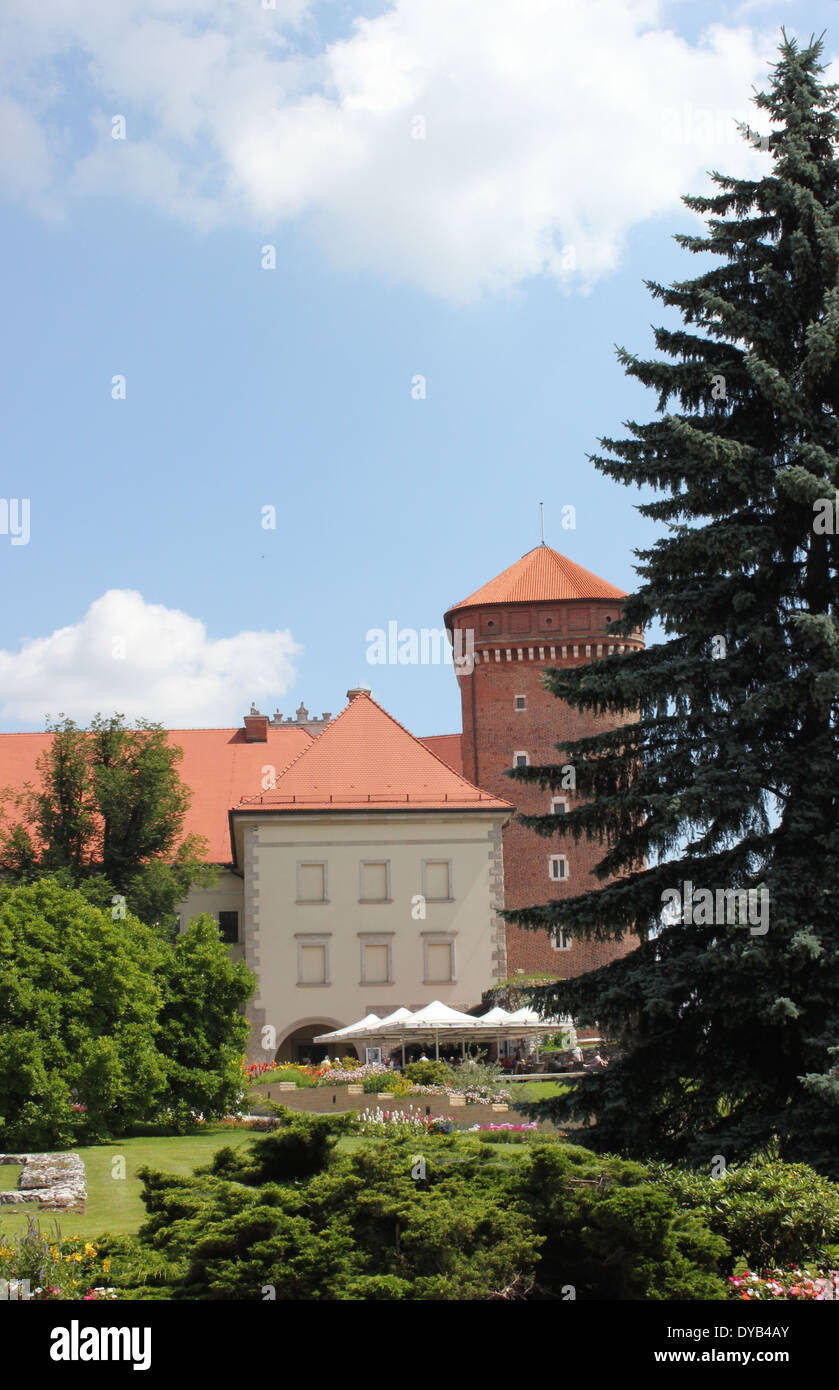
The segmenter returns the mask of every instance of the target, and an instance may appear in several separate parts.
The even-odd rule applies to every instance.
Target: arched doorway
[[[296,1023],[279,1044],[276,1056],[277,1061],[318,1064],[327,1056],[335,1055],[335,1048],[331,1052],[327,1045],[314,1043],[312,1038],[342,1026],[342,1022],[331,1019],[318,1018],[302,1020]],[[351,1050],[345,1046],[340,1052],[340,1056],[345,1054]]]

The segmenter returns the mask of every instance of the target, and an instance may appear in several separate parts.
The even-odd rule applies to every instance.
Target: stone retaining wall
[[[84,1213],[86,1209],[86,1184],[84,1163],[78,1155],[70,1153],[26,1153],[22,1154],[0,1154],[0,1164],[21,1166],[23,1170],[16,1190],[0,1191],[0,1204],[12,1205],[36,1200],[40,1209],[55,1209]]]
[[[411,1095],[404,1097],[380,1098],[376,1093],[356,1095],[348,1094],[348,1086],[298,1088],[292,1091],[282,1091],[276,1082],[248,1087],[248,1109],[259,1114],[259,1095],[295,1110],[308,1113],[336,1113],[380,1108],[384,1110],[407,1110],[412,1107],[421,1113],[451,1118],[462,1128],[468,1128],[475,1124],[521,1124],[527,1122],[527,1117],[510,1105],[504,1107],[480,1104],[453,1105],[451,1097],[442,1095]],[[553,1129],[552,1122],[539,1121],[539,1128]]]

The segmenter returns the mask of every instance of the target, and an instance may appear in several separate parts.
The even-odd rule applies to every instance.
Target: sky
[[[669,321],[643,283],[687,278],[700,268],[671,238],[702,227],[680,198],[709,188],[708,169],[759,177],[769,159],[738,138],[735,120],[768,130],[749,97],[766,83],[782,27],[804,40],[825,30],[827,63],[839,52],[839,5],[824,0],[702,0],[400,0],[356,5],[347,0],[5,0],[0,15],[0,192],[3,325],[0,372],[3,465],[0,492],[0,729],[36,730],[63,712],[84,724],[99,710],[184,728],[237,725],[253,700],[262,711],[337,713],[359,683],[418,736],[460,729],[459,693],[451,665],[371,664],[375,629],[441,629],[444,612],[540,542],[539,502],[544,503],[546,542],[628,592],[635,586],[634,553],[657,535],[636,509],[641,496],[598,473],[590,461],[602,437],[622,438],[626,419],[651,419],[657,402],[621,371],[614,346],[650,355],[653,324]]]

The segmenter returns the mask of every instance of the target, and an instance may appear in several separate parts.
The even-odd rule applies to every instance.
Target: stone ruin
[[[37,1153],[33,1154],[0,1154],[0,1164],[23,1166],[16,1190],[0,1191],[0,1204],[16,1204],[36,1200],[40,1209],[55,1209],[84,1213],[86,1209],[86,1181],[83,1161],[78,1155],[70,1153]]]

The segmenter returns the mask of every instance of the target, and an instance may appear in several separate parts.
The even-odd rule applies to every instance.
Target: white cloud
[[[18,653],[0,651],[0,715],[40,728],[46,715],[64,713],[85,725],[95,713],[124,713],[128,718],[145,717],[176,728],[237,725],[253,699],[259,705],[283,694],[295,680],[294,660],[302,649],[287,630],[268,632],[243,631],[230,638],[210,640],[203,623],[181,611],[146,602],[137,591],[111,589],[92,603],[80,623],[59,629],[45,638],[27,639]]]
[[[27,0],[6,0],[0,45],[26,74],[14,90],[42,134],[42,150],[31,131],[12,157],[10,176],[20,189],[70,200],[96,190],[130,196],[202,226],[224,221],[246,225],[262,240],[283,220],[301,219],[336,266],[382,272],[454,301],[509,291],[534,274],[585,286],[616,266],[629,230],[653,215],[678,209],[681,194],[705,187],[709,166],[735,173],[766,168],[766,159],[745,148],[734,135],[732,115],[757,117],[749,101],[752,84],[764,85],[777,40],[745,26],[710,25],[695,44],[667,27],[664,0],[397,0],[383,15],[357,19],[348,37],[320,44],[305,0],[277,0],[277,10],[223,0],[57,0],[44,7]],[[67,100],[87,125],[82,143],[67,136]],[[128,140],[110,139],[110,115],[127,116]],[[65,91],[68,55],[74,53],[77,90]],[[411,138],[416,115],[426,120],[426,139]]]

